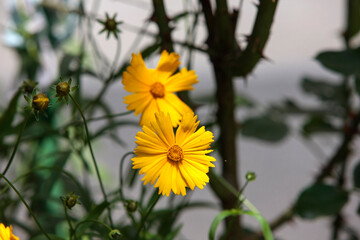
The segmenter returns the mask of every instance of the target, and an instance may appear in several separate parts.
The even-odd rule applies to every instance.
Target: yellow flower
[[[213,141],[213,134],[209,131],[205,131],[205,127],[201,127],[196,131],[200,121],[196,122],[197,116],[192,113],[185,113],[175,135],[174,133],[169,114],[166,115],[162,112],[155,114],[155,120],[148,126],[143,126],[143,132],[138,132],[136,136],[138,146],[135,149],[136,157],[132,158],[134,169],[140,169],[139,174],[145,174],[143,178],[144,185],[150,182],[152,184],[156,183],[154,187],[159,187],[159,193],[168,196],[172,190],[176,194],[186,195],[186,186],[193,191],[195,186],[201,189],[209,182],[209,178],[206,173],[209,171],[209,167],[215,167],[211,162],[216,161],[215,158],[205,155],[213,151],[208,149]]]
[[[12,226],[8,227],[5,227],[4,224],[0,223],[0,240],[19,240],[19,238],[13,234],[12,230]]]
[[[125,97],[124,104],[129,104],[127,107],[128,110],[135,110],[135,115],[142,114],[139,125],[149,125],[155,118],[155,113],[161,111],[165,113],[169,113],[171,117],[173,127],[177,126],[183,114],[187,112],[192,112],[192,110],[173,93],[175,92],[193,89],[192,85],[198,82],[195,71],[189,71],[185,68],[181,69],[181,71],[175,74],[172,74],[176,71],[180,64],[179,55],[165,51],[163,51],[156,69],[148,69],[143,60],[141,53],[137,55],[133,54],[130,66],[126,70],[123,75],[123,80],[124,88],[129,92],[134,93]]]

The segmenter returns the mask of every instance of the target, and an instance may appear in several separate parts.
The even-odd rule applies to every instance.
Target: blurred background
[[[265,55],[268,59],[260,62],[253,73],[245,80],[241,78],[236,80],[236,88],[238,93],[256,101],[260,106],[278,102],[290,97],[308,106],[316,105],[315,99],[303,94],[300,87],[301,80],[306,76],[329,80],[335,82],[339,81],[340,77],[324,69],[314,58],[320,51],[344,49],[344,44],[341,36],[344,30],[345,16],[345,1],[331,0],[283,0],[279,2],[269,40],[265,50]],[[311,182],[313,177],[325,160],[321,158],[312,145],[319,146],[325,156],[329,156],[338,142],[339,138],[322,135],[312,138],[313,143],[302,139],[298,131],[301,120],[293,118],[289,122],[292,127],[286,138],[278,142],[271,143],[245,137],[239,137],[237,146],[242,182],[246,172],[253,171],[258,175],[256,181],[249,184],[244,193],[268,220],[273,219],[296,200],[298,193]],[[97,34],[101,29],[101,25],[94,22],[92,28],[85,31],[92,31],[98,46],[110,63],[114,59],[119,46],[120,59],[118,65],[131,57],[129,53],[138,51],[151,41],[152,37],[145,35],[135,49],[130,49],[137,38],[137,33],[149,18],[152,6],[150,1],[103,0],[96,2],[88,0],[85,5],[86,11],[94,14],[96,18],[103,19],[106,12],[111,16],[117,13],[117,20],[123,21],[119,42],[114,38]],[[40,31],[45,23],[43,17],[33,14],[31,3],[37,0],[20,1],[2,0],[0,4],[0,32],[1,36],[0,53],[0,108],[4,108],[19,84],[16,78],[20,66],[18,56],[10,47],[21,41],[11,30],[14,26],[10,16],[11,10],[14,6],[22,6],[32,19],[26,27],[33,31]],[[126,129],[120,129],[116,132],[130,141],[123,148],[112,141],[102,139],[94,141],[96,157],[101,160],[100,166],[105,176],[105,186],[111,185],[113,176],[117,177],[118,171],[111,166],[118,166],[120,157],[135,146],[133,137],[140,128],[134,126]],[[320,218],[315,221],[307,221],[296,218],[288,224],[280,228],[274,235],[280,239],[296,240],[311,239],[330,239],[329,225],[331,220]],[[179,239],[207,239],[209,226],[218,211],[206,209],[195,209],[183,213],[179,221],[184,224]],[[199,82],[190,94],[195,100],[213,92],[215,88],[212,71],[207,55],[197,53],[192,60],[192,67],[198,75]],[[39,86],[46,86],[58,76],[58,56],[54,52],[44,50],[39,59],[43,66]],[[238,30],[238,39],[243,39],[251,30],[256,11],[253,0],[244,0]],[[114,113],[126,111],[122,97],[127,95],[120,81],[116,81],[104,97]],[[346,205],[345,214],[349,223],[360,233],[360,217],[354,213],[359,199],[351,199],[351,203]],[[184,8],[191,9],[191,2],[170,0],[165,2],[169,15],[174,15]],[[99,91],[101,86],[97,80],[89,77],[84,82],[82,91],[85,95],[94,96]],[[196,189],[191,195],[192,199],[217,201],[209,186],[202,190]],[[184,40],[185,23],[178,25],[174,32],[174,39]],[[195,41],[201,45],[207,37],[204,29],[199,28]],[[101,72],[105,65],[96,61],[88,62],[96,71]],[[199,121],[205,121],[210,108],[204,108],[199,111]],[[245,217],[245,222],[251,226],[258,226],[257,222],[250,218]],[[149,23],[147,30],[156,34],[157,29],[154,23]],[[237,117],[241,118],[246,114],[257,114],[250,111],[237,111]],[[154,58],[145,63],[150,67],[155,67],[158,59]],[[78,42],[74,41],[67,44],[69,48],[76,49]],[[188,56],[177,49],[184,64]],[[352,157],[357,160],[360,155],[356,147]],[[239,1],[229,1],[229,5],[235,7],[239,6]],[[89,128],[97,128],[98,124],[91,124]],[[49,49],[47,43],[43,42],[44,49]],[[80,32],[75,34],[75,39],[81,36]]]

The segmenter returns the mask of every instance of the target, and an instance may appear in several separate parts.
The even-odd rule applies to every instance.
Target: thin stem
[[[142,217],[141,223],[137,231],[136,237],[137,235],[136,239],[138,239],[140,233],[148,217],[156,204],[160,198],[162,196],[159,194],[155,193],[156,195],[155,199],[152,202],[146,213],[143,218]]]
[[[85,220],[78,223],[75,227],[74,232],[74,233],[76,237],[76,232],[79,226],[82,224],[89,222],[93,222],[101,225],[105,227],[110,231],[114,230],[113,229],[104,223],[100,221],[92,219],[87,219],[89,220]]]
[[[123,176],[122,178],[123,174],[122,175],[123,171],[123,166],[124,160],[125,160],[127,156],[132,155],[134,155],[134,152],[129,152],[125,154],[120,161],[119,174],[119,179],[120,177],[119,182],[120,186],[119,187],[119,192],[121,201],[122,201],[126,200],[124,198],[122,187],[123,189]]]
[[[2,174],[0,174],[0,178],[1,176],[7,183],[16,193],[25,206],[32,217],[38,226],[40,230],[45,236],[47,239],[52,240],[43,228],[32,211],[29,206],[26,202],[25,200],[20,193],[10,181]]]
[[[27,123],[31,115],[31,113],[29,113],[25,119],[25,120],[20,131],[14,147],[13,151],[7,164],[7,165],[2,173],[2,175],[5,175],[9,168],[10,168],[10,164],[11,165],[17,150],[18,146],[20,142],[21,137],[25,129]]]
[[[76,107],[80,113],[83,120],[86,134],[87,141],[91,155],[96,172],[100,186],[103,196],[105,201],[108,202],[107,197],[102,181],[98,166],[96,161],[91,143],[86,119],[82,111],[80,106],[70,93],[69,95],[70,97],[74,103]],[[110,208],[108,206],[108,211],[109,219],[111,226],[113,226],[113,222],[112,220]]]
[[[65,198],[64,200],[62,196],[61,199],[63,203],[64,210],[66,219],[68,223],[70,229],[69,234],[69,239],[72,239],[72,236],[75,232],[73,227],[71,223],[71,221],[68,214],[66,205],[65,200]],[[76,235],[75,234],[75,239],[77,239]]]

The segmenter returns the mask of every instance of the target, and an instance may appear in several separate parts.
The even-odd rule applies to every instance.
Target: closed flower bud
[[[110,231],[109,234],[110,239],[115,239],[117,240],[122,239],[122,235],[120,231],[116,229],[114,229]]]
[[[71,210],[75,205],[79,203],[78,201],[79,197],[80,196],[78,196],[73,193],[71,193],[67,195],[64,200],[66,207],[67,207]]]
[[[29,81],[24,81],[21,88],[22,88],[23,92],[27,94],[32,94],[33,91],[37,84],[38,83],[31,80],[27,80]]]
[[[57,84],[56,89],[56,95],[59,97],[64,97],[68,95],[70,91],[70,87],[68,83],[66,82],[61,82]]]
[[[247,172],[246,175],[246,180],[250,182],[250,181],[254,181],[256,178],[256,174],[253,172]]]
[[[127,200],[124,205],[125,205],[126,210],[129,212],[135,212],[137,210],[137,206],[138,206],[137,202],[132,200]]]
[[[49,104],[49,99],[46,95],[42,93],[38,93],[33,97],[32,104],[33,108],[38,111],[43,111],[47,109]]]

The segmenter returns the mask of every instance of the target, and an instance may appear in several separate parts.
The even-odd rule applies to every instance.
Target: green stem
[[[41,231],[45,236],[47,239],[52,240],[43,228],[32,211],[29,206],[24,199],[20,193],[10,181],[2,174],[0,174],[0,178],[1,176],[7,183],[16,193],[27,209],[30,214],[33,218],[36,223]]]
[[[10,165],[11,165],[17,150],[18,146],[20,142],[21,137],[25,129],[27,123],[31,115],[30,112],[25,119],[24,122],[20,131],[17,139],[12,153],[6,167],[2,173],[4,176],[10,167]]]
[[[96,161],[91,143],[86,119],[82,111],[80,106],[70,93],[69,95],[70,97],[74,103],[79,112],[80,113],[83,120],[86,134],[87,141],[91,155],[96,172],[100,186],[103,196],[105,201],[108,202],[107,196],[105,191],[101,177],[98,166]],[[108,210],[109,220],[112,227],[113,225],[113,223],[110,209],[108,206]]]
[[[139,239],[139,235],[148,217],[156,204],[160,198],[162,196],[159,194],[155,193],[156,195],[152,202],[151,203],[147,211],[144,216],[141,220],[141,223],[137,231],[136,237],[137,235],[136,239]]]
[[[134,155],[134,152],[129,152],[125,154],[120,161],[119,174],[119,184],[120,184],[119,188],[119,192],[121,201],[122,201],[126,200],[124,198],[122,187],[123,189],[123,177],[121,176],[123,176],[122,172],[123,174],[123,164],[127,156],[132,155]]]
[[[72,239],[72,236],[74,233],[75,232],[73,227],[71,223],[71,221],[68,214],[66,205],[65,200],[65,198],[64,200],[62,196],[61,199],[63,203],[64,210],[66,219],[68,223],[70,229],[69,234],[69,239]],[[77,239],[76,235],[75,234],[75,239]]]
[[[105,227],[110,231],[114,230],[113,229],[104,223],[100,221],[92,219],[87,219],[89,220],[85,220],[78,223],[75,227],[74,232],[74,233],[76,237],[76,232],[78,228],[80,225],[88,222],[92,222],[97,223]]]

